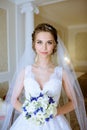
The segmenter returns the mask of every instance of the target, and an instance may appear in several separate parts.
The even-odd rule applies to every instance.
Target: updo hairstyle
[[[46,23],[41,23],[43,24],[40,24],[37,26],[36,27],[32,34],[32,47],[34,50],[35,52],[35,39],[37,34],[41,32],[47,32],[51,33],[53,37],[56,44],[54,50],[53,51],[53,55],[57,50],[58,38],[57,34],[57,30],[51,25]]]

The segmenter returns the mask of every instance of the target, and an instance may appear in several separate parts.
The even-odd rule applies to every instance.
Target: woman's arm
[[[13,106],[17,111],[22,112],[22,108],[21,110],[22,105],[20,101],[19,102],[19,97],[23,89],[24,75],[24,70],[22,70],[22,71],[19,75],[17,79],[16,83],[14,87],[11,99],[11,102]]]
[[[66,94],[69,100],[68,101],[65,105],[58,107],[57,111],[57,115],[64,114],[65,114],[73,110],[74,109],[73,98],[71,92],[72,90],[74,95],[74,93],[73,88],[71,91],[72,86],[69,85],[71,85],[67,75],[66,74],[64,70],[63,69],[63,73],[62,84]]]

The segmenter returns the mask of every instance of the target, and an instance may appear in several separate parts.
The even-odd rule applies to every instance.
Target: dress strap
[[[63,68],[59,66],[57,66],[56,69],[56,74],[58,79],[62,81],[62,78]]]
[[[26,77],[30,75],[31,75],[31,65],[28,65],[25,69],[25,77]]]

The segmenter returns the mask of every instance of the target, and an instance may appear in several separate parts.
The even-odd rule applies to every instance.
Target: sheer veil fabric
[[[78,122],[80,126],[80,129],[83,130],[87,130],[87,120],[86,113],[85,109],[84,100],[80,87],[75,74],[73,66],[71,62],[67,62],[65,58],[65,56],[69,58],[70,59],[69,55],[65,47],[63,42],[62,41],[59,37],[58,35],[58,42],[57,59],[58,65],[62,66],[65,72],[67,77],[67,81],[69,85],[70,92],[72,96],[76,114]],[[13,89],[15,85],[15,83],[19,74],[21,71],[22,70],[28,65],[30,65],[34,63],[35,58],[35,54],[31,48],[29,43],[26,44],[28,45],[26,45],[24,53],[22,57],[16,70],[12,81],[9,88],[6,99],[6,103],[8,104],[8,108],[6,117],[1,130],[9,130],[10,127],[13,122],[19,113],[17,113],[14,109],[11,104],[11,97]],[[23,96],[24,94],[23,93],[20,99],[22,102]],[[31,40],[30,43],[32,43]]]
[[[22,70],[24,70],[24,68],[28,65],[30,65],[34,63],[35,58],[35,54],[32,48],[31,49],[31,44],[28,43],[32,43],[32,40],[31,40],[26,44],[24,52],[21,58],[20,59],[19,63],[17,67],[13,76],[13,78],[9,86],[9,91],[8,89],[7,95],[5,100],[7,105],[8,105],[8,108],[6,114],[5,120],[2,126],[1,130],[9,130],[9,129],[13,123],[15,119],[20,113],[17,112],[13,107],[11,103],[11,99],[12,93],[16,83],[16,80],[20,80],[17,78],[21,76],[19,76]],[[21,95],[20,99],[23,103],[24,95],[24,91]]]
[[[82,92],[80,88],[80,86],[77,79],[73,66],[71,62],[70,57],[68,53],[66,48],[65,47],[63,41],[59,38],[61,37],[58,37],[59,41],[58,39],[58,49],[57,53],[58,63],[61,64],[59,65],[63,67],[66,73],[67,78],[68,76],[67,81],[69,85],[70,92],[73,98],[73,102],[75,109],[75,111],[79,125],[81,130],[87,130],[87,119],[86,112],[85,108],[84,99]]]

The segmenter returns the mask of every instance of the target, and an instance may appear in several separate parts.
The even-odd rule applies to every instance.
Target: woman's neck
[[[52,66],[53,63],[52,62],[51,57],[42,58],[38,57],[37,61],[35,63],[37,66],[44,69],[44,68],[48,68]]]

